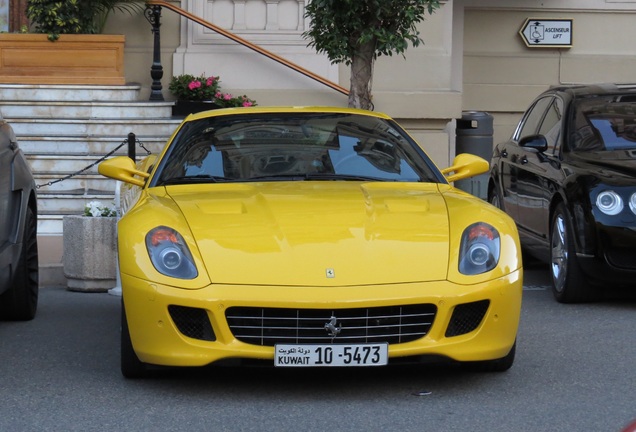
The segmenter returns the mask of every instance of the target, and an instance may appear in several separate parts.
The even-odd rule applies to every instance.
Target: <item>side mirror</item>
[[[138,170],[133,160],[125,156],[118,156],[105,161],[98,165],[98,172],[103,176],[127,183],[142,187],[145,185],[145,180],[151,175],[144,171]]]
[[[453,162],[453,165],[442,170],[442,174],[444,174],[448,182],[453,182],[475,176],[489,171],[489,163],[481,157],[467,153],[463,153],[456,156]]]
[[[547,140],[544,135],[531,135],[522,138],[519,143],[520,146],[527,149],[533,149],[539,152],[544,152],[548,149],[548,145]]]

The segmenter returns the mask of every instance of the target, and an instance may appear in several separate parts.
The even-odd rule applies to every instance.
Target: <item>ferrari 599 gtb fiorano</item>
[[[450,182],[487,171],[489,163],[473,155],[458,155],[452,167],[440,171],[420,147],[395,121],[383,114],[343,108],[271,108],[256,107],[208,111],[185,118],[159,156],[150,156],[136,164],[128,157],[116,157],[100,164],[100,173],[127,183],[122,191],[124,214],[118,224],[119,263],[123,295],[122,312],[121,367],[125,377],[143,377],[150,365],[199,366],[230,360],[261,360],[278,367],[380,366],[398,361],[442,357],[482,369],[504,371],[513,364],[522,293],[522,266],[517,232],[513,219],[488,203],[452,187]]]

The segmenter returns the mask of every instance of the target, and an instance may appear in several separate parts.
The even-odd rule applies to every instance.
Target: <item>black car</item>
[[[596,85],[555,87],[541,94],[525,113],[510,140],[496,146],[492,157],[489,184],[489,201],[509,214],[517,223],[524,252],[549,263],[554,295],[559,302],[567,303],[595,300],[601,291],[620,286],[636,286],[636,86],[600,84]]]
[[[36,189],[33,177],[26,159],[19,147],[13,130],[7,122],[0,118],[0,320],[31,320],[36,314],[38,298],[38,266]]]

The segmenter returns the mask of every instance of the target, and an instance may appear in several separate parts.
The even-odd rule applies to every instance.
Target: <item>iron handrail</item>
[[[283,65],[304,75],[341,93],[345,95],[349,95],[349,90],[310,71],[271,52],[240,37],[205,20],[197,16],[192,14],[187,11],[164,0],[147,0],[146,5],[153,6],[164,7],[223,36],[240,44]]]

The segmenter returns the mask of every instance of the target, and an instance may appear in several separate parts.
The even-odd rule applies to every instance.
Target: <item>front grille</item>
[[[456,306],[454,310],[448,327],[445,336],[448,337],[457,336],[468,333],[476,329],[482,321],[485,314],[488,309],[490,301],[488,299],[475,302],[462,304]]]
[[[168,308],[169,313],[179,332],[188,337],[206,341],[215,341],[216,339],[207,313],[204,309],[188,307],[173,305],[169,305]]]
[[[623,227],[603,227],[600,231],[601,250],[605,253],[605,258],[611,266],[624,270],[632,271],[636,269],[636,250],[633,245],[636,244],[636,231]]]
[[[231,307],[226,312],[226,318],[233,335],[239,340],[246,343],[265,346],[273,346],[280,343],[331,343],[335,341],[350,343],[375,343],[386,342],[390,344],[396,344],[408,342],[424,337],[432,326],[437,310],[436,306],[431,304],[328,310],[306,309]],[[334,337],[329,333],[328,323],[341,331]]]
[[[636,250],[633,248],[614,248],[606,251],[606,255],[607,259],[612,266],[628,270],[636,270]]]

